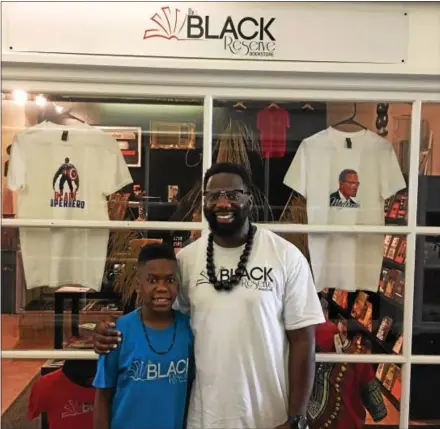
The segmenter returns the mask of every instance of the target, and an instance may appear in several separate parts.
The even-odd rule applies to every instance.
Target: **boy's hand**
[[[112,349],[116,348],[121,341],[121,333],[115,330],[115,317],[107,317],[106,319],[98,323],[95,328],[94,345],[94,351],[98,354],[105,354],[109,353]]]

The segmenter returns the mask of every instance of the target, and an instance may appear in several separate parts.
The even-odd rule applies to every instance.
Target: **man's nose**
[[[228,207],[228,209],[231,205],[231,204],[229,200],[226,196],[221,195],[217,202],[216,203],[216,207],[219,208],[223,208]]]

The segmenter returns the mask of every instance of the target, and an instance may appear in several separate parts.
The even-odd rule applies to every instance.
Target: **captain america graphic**
[[[77,170],[75,166],[70,162],[70,158],[66,157],[63,164],[60,167],[55,174],[53,178],[53,188],[55,191],[55,185],[58,178],[60,177],[59,184],[59,190],[60,194],[64,194],[64,187],[67,182],[67,184],[71,193],[76,193],[79,188],[79,178]],[[73,184],[75,184],[75,188],[74,190]]]
[[[54,193],[53,198],[50,199],[50,206],[56,208],[73,208],[84,209],[86,204],[84,200],[80,199],[78,193],[80,183],[78,171],[74,164],[70,162],[70,158],[66,157],[63,164],[57,170],[53,177],[52,185]],[[65,189],[67,184],[67,189]]]

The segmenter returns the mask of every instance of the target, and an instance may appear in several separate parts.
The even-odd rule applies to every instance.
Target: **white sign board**
[[[12,52],[33,52],[102,55],[268,61],[336,62],[359,63],[383,63],[394,64],[406,61],[408,44],[408,17],[403,6],[385,8],[380,4],[355,5],[348,3],[300,3],[286,2],[236,3],[214,2],[209,3],[111,2],[12,2],[4,4],[3,23],[7,49]]]

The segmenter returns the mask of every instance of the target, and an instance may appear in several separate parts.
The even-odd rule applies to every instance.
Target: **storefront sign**
[[[129,4],[121,2],[104,3],[94,2],[18,2],[5,4],[6,44],[10,51],[23,52],[69,53],[74,54],[213,59],[366,63],[400,63],[406,60],[408,45],[408,15],[402,7],[384,6],[380,4],[315,3],[277,2],[245,3],[214,2],[186,3],[133,2]],[[38,28],[38,31],[29,36],[29,28]]]
[[[128,167],[141,167],[141,147],[142,129],[137,127],[103,127],[99,126],[98,128],[108,134],[116,140],[118,141],[120,148]]]

